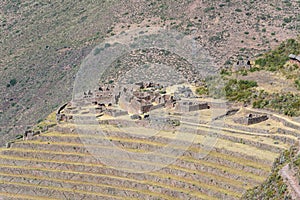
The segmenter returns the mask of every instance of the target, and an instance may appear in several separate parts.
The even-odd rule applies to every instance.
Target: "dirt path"
[[[283,178],[283,179],[287,184],[291,193],[292,199],[300,199],[300,187],[298,182],[295,176],[294,175],[293,171],[289,169],[288,164],[281,169],[280,173]]]

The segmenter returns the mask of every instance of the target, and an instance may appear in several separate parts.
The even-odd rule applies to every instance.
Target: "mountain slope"
[[[49,112],[68,99],[71,93],[74,78],[82,60],[91,50],[97,44],[101,42],[103,38],[126,30],[130,27],[141,26],[160,26],[179,30],[196,38],[216,58],[216,62],[220,65],[231,62],[239,58],[246,58],[251,57],[258,53],[263,52],[286,38],[294,38],[299,31],[299,17],[296,12],[299,8],[299,2],[277,1],[219,1],[185,1],[181,0],[175,1],[164,0],[158,1],[113,1],[33,1],[29,0],[23,1],[18,0],[12,1],[5,0],[0,3],[0,18],[1,22],[0,31],[1,44],[0,55],[0,71],[1,75],[0,90],[0,131],[1,135],[8,133],[17,134],[18,130],[23,130],[26,125],[31,125],[44,118]]]

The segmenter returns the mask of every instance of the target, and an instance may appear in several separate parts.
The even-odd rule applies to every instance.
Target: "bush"
[[[248,74],[247,70],[240,70],[239,73],[243,76],[247,76]]]
[[[232,72],[225,70],[227,69],[222,69],[220,73],[222,75],[226,75],[231,76],[232,74]]]
[[[23,137],[23,135],[19,134],[15,136],[15,139],[19,140],[17,139],[22,139]]]
[[[97,48],[94,50],[94,56],[98,55],[101,51],[101,49]]]
[[[209,38],[209,41],[212,42],[216,42],[221,40],[223,39],[219,36],[213,36]]]
[[[225,63],[225,65],[231,65],[232,64],[230,60],[227,60]]]
[[[14,78],[10,80],[9,85],[11,86],[15,86],[17,82],[18,81]]]
[[[251,72],[259,71],[261,69],[257,67],[251,67],[250,69],[250,73]]]
[[[208,12],[214,10],[216,8],[212,7],[208,7],[204,9],[204,12]]]
[[[295,84],[298,90],[300,90],[300,79],[299,77],[296,81],[295,79]]]
[[[104,47],[107,48],[108,48],[112,45],[108,43],[107,43],[106,42]]]
[[[208,91],[207,87],[203,86],[199,87],[196,89],[196,94],[201,95],[208,95]]]
[[[292,18],[290,16],[289,18],[285,18],[282,20],[286,23],[290,23],[292,20]]]

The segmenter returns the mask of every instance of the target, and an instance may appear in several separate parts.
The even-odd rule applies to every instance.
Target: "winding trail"
[[[300,188],[299,184],[294,175],[293,171],[289,169],[288,164],[282,168],[280,172],[281,176],[282,176],[284,181],[286,182],[289,187],[292,197],[292,199],[300,199]]]

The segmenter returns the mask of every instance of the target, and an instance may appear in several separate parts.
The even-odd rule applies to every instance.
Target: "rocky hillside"
[[[5,0],[0,2],[0,72],[1,76],[0,85],[0,132],[2,140],[6,140],[9,132],[15,136],[21,131],[41,120],[62,103],[70,99],[74,78],[82,60],[96,44],[100,43],[104,38],[138,26],[145,27],[159,26],[177,30],[195,37],[200,44],[209,50],[218,65],[229,64],[238,59],[250,58],[275,46],[287,38],[294,38],[299,32],[299,1],[254,1],[250,0],[242,1],[235,0],[201,1],[197,0],[191,1],[180,0],[176,1],[164,0],[156,1],[104,1],[46,1],[17,0],[13,1]]]

